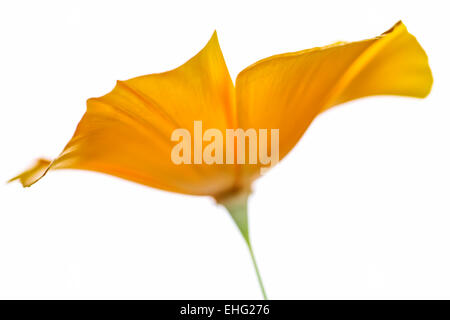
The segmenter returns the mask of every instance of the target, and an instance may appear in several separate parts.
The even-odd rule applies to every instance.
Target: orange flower
[[[87,109],[72,138],[58,157],[52,161],[41,159],[31,168],[11,180],[19,179],[26,188],[39,180],[50,170],[61,169],[77,169],[97,171],[119,177],[152,187],[185,194],[211,196],[228,208],[251,250],[248,235],[246,201],[252,182],[260,176],[261,164],[174,164],[171,160],[171,152],[174,144],[170,136],[175,129],[185,128],[194,135],[193,124],[195,120],[202,120],[203,130],[217,129],[225,135],[226,129],[235,128],[249,129],[254,128],[279,129],[279,155],[281,159],[293,148],[316,116],[329,108],[357,98],[376,95],[399,95],[423,98],[431,91],[432,77],[426,54],[417,41],[407,30],[402,22],[398,22],[395,26],[378,37],[356,42],[334,44],[296,52],[277,55],[259,61],[240,72],[234,86],[229,74],[215,32],[207,44],[197,55],[181,66],[168,72],[143,76],[119,82],[111,92],[99,98],[92,98],[87,101]]]

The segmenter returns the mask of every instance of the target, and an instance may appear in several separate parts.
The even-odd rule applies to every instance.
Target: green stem
[[[260,274],[258,266],[254,255],[252,247],[250,242],[247,242],[247,243],[250,253],[253,263],[254,267],[258,280],[261,291],[264,298],[266,300],[268,299],[267,296],[263,283],[262,278]]]
[[[267,297],[259,270],[254,254],[250,240],[249,236],[248,227],[248,216],[247,203],[248,195],[242,195],[220,202],[220,203],[224,205],[230,214],[244,238],[250,253],[259,284],[262,294],[265,300],[267,300]]]

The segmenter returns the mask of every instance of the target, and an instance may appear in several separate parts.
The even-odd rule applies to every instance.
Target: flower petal
[[[280,129],[279,136],[280,158],[284,157],[296,144],[316,116],[323,111],[338,104],[358,98],[374,95],[400,95],[423,98],[429,93],[432,83],[432,77],[426,54],[417,41],[407,30],[402,22],[398,22],[395,26],[380,36],[363,41],[347,43],[338,43],[328,46],[273,56],[259,61],[245,69],[238,75],[236,83],[237,122],[239,127],[248,128]],[[246,179],[253,179],[259,175],[258,166],[246,166]]]
[[[228,166],[224,168],[213,165],[175,165],[171,160],[171,149],[177,143],[171,142],[171,135],[174,129],[183,128],[189,129],[193,138],[193,120],[203,120],[203,129],[216,128],[224,131],[234,120],[234,87],[230,77],[215,32],[210,41],[198,54],[183,65],[171,71],[143,76],[124,81],[118,81],[116,87],[103,97],[88,99],[87,110],[79,124],[74,135],[58,158],[49,165],[49,169],[79,169],[96,171],[112,175],[153,187],[176,192],[200,195],[213,195],[229,188],[234,183],[233,168]],[[32,174],[23,173],[20,179],[25,186],[30,186],[49,170],[35,169]]]
[[[44,175],[49,166],[51,162],[50,160],[44,159],[37,159],[34,163],[29,169],[25,171],[13,178],[8,181],[8,182],[12,182],[18,180],[21,182],[24,187],[28,187]]]

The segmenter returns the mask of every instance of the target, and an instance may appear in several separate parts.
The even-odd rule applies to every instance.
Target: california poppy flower
[[[261,175],[262,163],[201,163],[186,164],[174,163],[171,158],[174,145],[172,134],[176,129],[183,128],[195,136],[194,121],[202,120],[202,130],[215,129],[225,136],[227,129],[241,129],[261,128],[279,130],[278,152],[280,160],[294,147],[316,116],[334,106],[359,98],[377,95],[397,95],[424,98],[431,91],[432,77],[426,54],[417,41],[407,30],[401,21],[378,37],[356,42],[340,42],[328,46],[272,56],[257,62],[240,72],[234,85],[230,77],[215,32],[205,47],[195,56],[178,68],[167,72],[142,76],[119,82],[111,92],[101,97],[87,100],[87,109],[72,138],[57,158],[52,161],[40,158],[32,168],[10,180],[19,180],[26,187],[31,186],[49,171],[59,169],[81,169],[105,173],[156,188],[179,193],[212,197],[227,208],[240,230],[250,250],[264,296],[265,294],[250,244],[247,222],[247,200],[252,182]],[[239,151],[248,151],[248,145],[234,145],[234,160]]]

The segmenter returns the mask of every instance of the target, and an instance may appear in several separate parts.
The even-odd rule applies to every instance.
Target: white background
[[[158,2],[108,1],[3,1],[0,6],[0,140],[1,154],[0,181],[6,181],[40,156],[55,157],[70,138],[85,109],[85,99],[109,93],[117,80],[171,69],[185,62],[204,46],[215,28],[233,80],[240,70],[259,59],[275,54],[328,44],[340,40],[357,40],[381,34],[401,18],[428,53],[435,82],[430,96],[424,100],[394,97],[366,98],[334,109],[318,117],[295,149],[274,169],[256,183],[249,207],[251,237],[269,297],[274,299],[353,298],[450,298],[450,133],[448,11],[444,1],[391,1],[291,1]],[[0,298],[126,298],[149,299],[176,298],[261,298],[246,245],[225,210],[215,205],[212,199],[177,195],[152,189],[106,175],[79,171],[57,171],[49,174],[32,188],[24,189],[18,184],[0,184]]]

